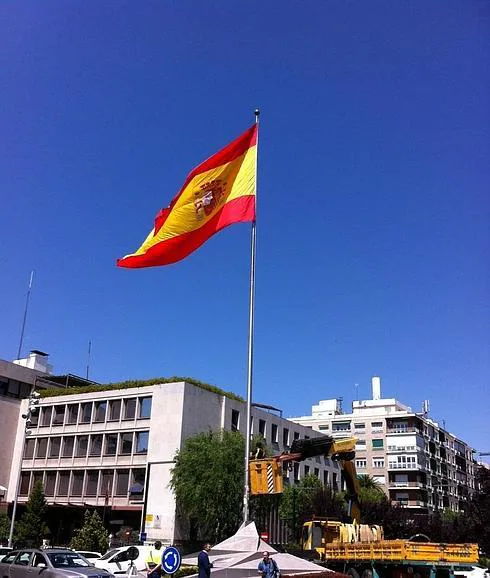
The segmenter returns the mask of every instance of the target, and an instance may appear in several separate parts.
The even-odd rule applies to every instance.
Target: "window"
[[[85,458],[87,454],[88,444],[88,435],[84,435],[77,438],[76,451],[75,457],[81,457]]]
[[[61,437],[54,437],[50,439],[48,458],[59,458],[60,451],[61,445]]]
[[[133,419],[135,418],[136,410],[136,403],[137,399],[135,398],[130,398],[125,401],[124,408],[124,419]]]
[[[373,475],[373,479],[377,482],[382,485],[385,485],[386,483],[386,479],[384,475]]]
[[[259,434],[263,437],[265,438],[266,426],[265,420],[259,419]]]
[[[63,438],[63,442],[62,457],[65,458],[72,458],[73,454],[74,444],[74,436],[67,436]]]
[[[31,554],[30,550],[26,552],[21,552],[15,560],[14,565],[28,566],[31,555]],[[25,571],[21,571],[22,573]]]
[[[282,438],[283,438],[282,442],[285,447],[289,446],[289,429],[287,428],[283,428],[283,434]]]
[[[354,426],[355,430],[365,430],[365,423],[354,423]]]
[[[116,490],[115,495],[120,496],[126,496],[128,492],[129,478],[129,470],[116,470]]]
[[[271,442],[275,444],[279,443],[278,442],[278,428],[277,424],[273,424],[275,423],[271,424]]]
[[[65,408],[64,404],[59,406],[54,406],[53,409],[52,421],[52,425],[63,425],[64,421],[65,412]]]
[[[299,463],[297,462],[293,462],[294,481],[296,482],[299,481]]]
[[[22,472],[21,475],[21,479],[20,490],[19,494],[22,496],[26,496],[29,494],[30,476],[30,472]]]
[[[350,431],[350,421],[345,421],[341,422],[334,422],[332,425],[332,431],[335,432],[339,432]]]
[[[329,430],[329,425],[327,424],[323,425],[320,425],[319,428],[320,431],[324,431]]]
[[[294,440],[299,440],[300,438],[300,433],[298,432],[294,432]]]
[[[376,450],[379,449],[383,449],[384,445],[384,440],[382,439],[372,439],[372,448]]]
[[[24,459],[31,459],[34,457],[35,439],[27,439],[25,444],[24,455]]]
[[[231,431],[238,431],[239,429],[239,419],[240,413],[238,410],[232,409],[231,416]]]
[[[337,473],[333,472],[332,475],[332,488],[334,491],[338,491],[338,477]]]
[[[319,468],[314,468],[314,473],[315,477],[319,477]]]
[[[356,452],[358,450],[366,450],[366,440],[357,440],[355,448]]]
[[[60,496],[67,496],[68,494],[70,478],[70,472],[59,472],[58,481],[58,486],[57,495]]]
[[[139,418],[144,419],[142,418],[147,419],[151,417],[152,399],[152,397],[143,397],[145,398],[140,398],[139,402],[140,402]]]
[[[136,435],[136,453],[139,454],[147,454],[148,450],[148,443],[149,433],[148,431],[145,431],[141,432],[137,432]]]
[[[96,471],[87,471],[86,476],[86,481],[85,496],[96,496],[98,488],[98,481],[99,473],[96,469]]]
[[[117,451],[117,434],[106,434],[105,443],[104,455],[111,456],[115,456]]]
[[[127,455],[131,454],[132,450],[133,438],[133,433],[124,433],[119,437],[121,438],[119,450],[119,454],[122,455]]]
[[[106,418],[107,402],[105,401],[97,401],[94,405],[94,422],[98,422],[99,423],[104,422]]]
[[[47,567],[46,561],[43,555],[38,553],[35,553],[31,564],[32,567],[38,567],[41,565],[43,565]]]
[[[305,476],[308,475],[309,475],[310,471],[310,467],[307,465],[305,465],[304,468],[304,472]]]
[[[112,495],[112,491],[114,472],[113,470],[102,470],[101,475],[101,490],[100,488],[101,495],[108,497]]]
[[[82,405],[81,403],[80,419],[80,423],[89,423],[91,422],[92,412],[92,403],[83,403]]]
[[[69,424],[75,424],[77,423],[78,415],[78,408],[79,408],[78,404],[71,404],[67,406],[67,416],[66,423]]]
[[[119,421],[121,412],[121,400],[119,399],[117,400],[111,400],[109,403],[109,418],[108,416],[109,421]]]
[[[39,422],[39,407],[34,406],[31,410],[31,416],[30,418],[31,422],[30,427],[37,427]]]
[[[56,481],[56,472],[54,471],[50,471],[46,473],[45,486],[45,490],[44,492],[46,496],[54,496],[55,487]]]
[[[367,466],[367,460],[365,459],[356,459],[355,462],[356,468],[361,469],[365,469]]]
[[[373,458],[373,467],[376,468],[384,468],[384,458]]]
[[[51,406],[47,407],[42,408],[40,425],[44,427],[46,427],[50,425],[51,424],[51,420],[52,408]]]
[[[383,422],[371,422],[371,427],[374,428],[382,428],[383,426]]]
[[[102,451],[102,446],[103,438],[102,434],[97,434],[95,435],[91,435],[90,440],[90,451],[89,455],[92,456],[100,456]]]
[[[45,458],[47,453],[48,438],[38,438],[37,443],[38,441],[37,445],[36,458]]]
[[[323,484],[326,486],[328,486],[329,482],[329,473],[326,469],[323,473]]]
[[[145,481],[145,469],[133,469],[131,472],[131,480],[129,492],[130,498],[135,499],[142,499],[144,493]]]
[[[74,471],[72,477],[72,483],[71,496],[82,496],[83,491],[84,475],[84,471]]]

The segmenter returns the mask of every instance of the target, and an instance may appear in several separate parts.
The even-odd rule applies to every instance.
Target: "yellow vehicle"
[[[350,574],[354,578],[454,578],[454,570],[464,568],[470,570],[479,558],[478,544],[447,544],[401,540],[385,540],[382,526],[360,525],[359,484],[354,463],[356,438],[339,439],[324,437],[305,440],[295,440],[291,448],[291,452],[270,458],[250,460],[251,494],[279,493],[283,491],[282,482],[282,465],[294,461],[301,461],[307,458],[322,455],[340,462],[347,490],[348,511],[349,523],[325,519],[315,519],[304,523],[302,535],[302,547],[305,553],[309,552],[324,565],[333,570]]]

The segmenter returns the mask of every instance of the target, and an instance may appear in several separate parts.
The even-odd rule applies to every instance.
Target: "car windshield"
[[[92,565],[82,556],[74,552],[64,552],[62,553],[46,553],[52,565],[56,568],[65,568],[88,567]]]
[[[105,553],[100,559],[101,560],[106,560],[112,557],[113,555],[118,553],[120,551],[116,549],[112,549]]]

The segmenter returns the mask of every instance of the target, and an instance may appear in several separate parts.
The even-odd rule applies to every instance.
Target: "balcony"
[[[423,451],[423,449],[418,447],[419,446],[405,446],[395,445],[397,446],[388,445],[387,448],[387,452],[410,452]]]
[[[421,481],[389,481],[388,487],[391,489],[406,488],[425,488],[427,487],[426,483],[425,483]]]
[[[402,427],[398,428],[388,427],[386,431],[388,435],[389,434],[395,434],[416,433],[422,433],[418,429],[412,426],[405,426],[407,427]]]
[[[390,462],[392,463],[388,463],[388,470],[422,470],[423,468],[421,464],[415,463],[406,463]]]
[[[414,500],[403,499],[399,500],[392,500],[391,504],[410,508],[426,508],[427,506],[427,502],[419,500]]]

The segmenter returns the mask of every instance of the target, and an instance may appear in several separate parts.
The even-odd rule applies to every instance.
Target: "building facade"
[[[203,432],[222,429],[246,433],[246,405],[235,396],[210,390],[187,382],[177,382],[120,389],[110,388],[89,393],[72,393],[68,389],[55,396],[41,398],[38,415],[34,418],[24,444],[24,424],[21,418],[16,425],[16,440],[9,486],[8,501],[15,498],[16,477],[21,468],[19,503],[25,502],[34,483],[38,480],[43,483],[48,505],[70,508],[100,507],[106,522],[116,532],[121,526],[142,527],[150,540],[159,539],[166,543],[174,543],[188,538],[188,521],[179,517],[173,494],[169,486],[175,456],[187,437]],[[323,435],[262,408],[252,407],[252,434],[261,434],[275,454],[288,450],[293,440]],[[285,473],[285,483],[293,483],[306,474],[313,474],[337,489],[341,479],[338,464],[322,457],[306,460]]]
[[[359,474],[368,474],[377,480],[393,503],[399,504],[421,513],[438,509],[449,509],[456,512],[464,509],[467,499],[475,490],[475,466],[472,447],[431,419],[427,413],[417,413],[395,399],[381,399],[381,387],[379,378],[375,377],[373,381],[373,399],[353,402],[351,413],[343,413],[338,400],[323,400],[313,407],[311,416],[289,418],[295,422],[334,437],[357,437],[355,464]]]

